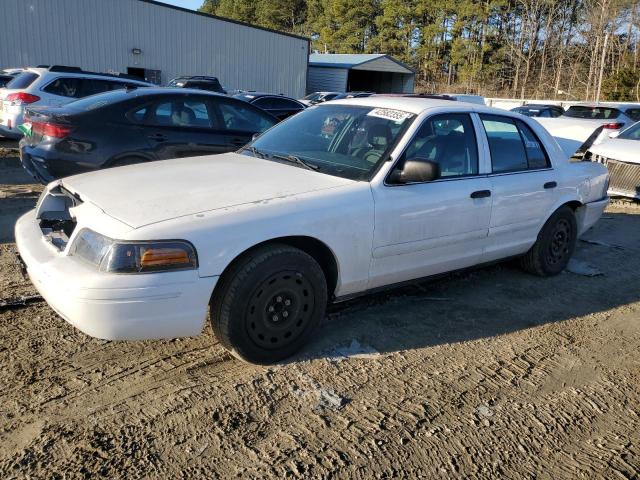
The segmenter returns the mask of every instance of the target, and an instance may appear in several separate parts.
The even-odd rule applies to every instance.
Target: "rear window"
[[[26,71],[21,73],[6,85],[6,88],[11,89],[24,89],[29,87],[35,80],[39,78],[39,75],[32,72]]]
[[[609,107],[599,107],[577,106],[572,106],[567,110],[565,111],[564,116],[575,118],[590,119],[616,119],[621,113],[618,109]]]
[[[640,121],[640,108],[632,108],[625,111],[626,115],[630,118],[635,121]]]
[[[97,109],[131,97],[131,95],[125,90],[120,89],[90,96],[72,102],[67,105],[66,108],[70,108],[79,111],[88,111]]]

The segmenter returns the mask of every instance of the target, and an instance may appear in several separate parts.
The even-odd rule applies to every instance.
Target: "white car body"
[[[598,145],[590,147],[588,156],[590,160],[606,165],[610,173],[610,185],[608,191],[610,195],[640,199],[640,135],[636,134],[631,138],[618,138],[633,129],[636,133],[640,127],[640,121],[624,131],[620,132],[619,136],[614,137]]]
[[[10,88],[10,86],[0,89],[0,136],[5,136],[11,138],[20,138],[23,134],[18,128],[24,121],[24,112],[26,107],[39,106],[61,106],[87,95],[73,96],[64,96],[50,93],[46,91],[47,87],[60,78],[76,78],[84,80],[98,80],[109,84],[128,85],[143,86],[154,86],[146,82],[138,81],[113,75],[102,75],[79,71],[52,71],[47,68],[27,68],[21,74],[30,73],[37,76],[26,88]],[[22,101],[8,99],[10,95],[20,93],[29,94],[38,99],[34,102],[26,103]],[[105,91],[113,88],[105,88]]]
[[[331,298],[341,299],[389,285],[523,254],[531,248],[547,219],[562,205],[574,205],[580,235],[594,224],[608,204],[606,167],[591,162],[569,163],[553,138],[533,120],[524,120],[542,141],[551,161],[551,168],[492,175],[488,142],[477,115],[481,113],[522,118],[509,112],[476,105],[430,99],[372,97],[334,101],[314,108],[331,108],[324,105],[359,105],[401,110],[417,115],[370,181],[357,181],[235,153],[129,166],[71,177],[49,184],[35,209],[19,219],[15,228],[16,243],[34,284],[55,311],[86,334],[105,339],[148,339],[196,335],[202,332],[211,296],[222,274],[232,261],[254,246],[271,241],[315,242],[325,247],[334,258],[338,273],[328,292]],[[422,123],[433,114],[467,112],[473,119],[479,156],[478,176],[406,185],[388,185],[385,178]],[[68,253],[79,231],[87,228],[118,240],[185,239],[195,247],[198,257],[198,269],[166,273],[126,274],[105,273]],[[47,211],[60,209],[59,185],[83,202],[69,210],[77,225],[63,249],[55,247],[42,232],[38,219]],[[494,193],[488,198],[470,198],[470,192],[487,189]],[[549,182],[557,182],[557,188],[542,187]]]
[[[568,157],[572,156],[587,142],[587,147],[591,145],[598,145],[608,140],[611,133],[625,128],[636,121],[627,115],[627,110],[640,110],[640,105],[602,104],[583,104],[589,107],[611,107],[620,110],[620,114],[616,118],[602,119],[577,118],[564,115],[552,118],[540,117],[533,117],[554,137]],[[607,128],[600,128],[604,125],[618,125],[617,129]]]

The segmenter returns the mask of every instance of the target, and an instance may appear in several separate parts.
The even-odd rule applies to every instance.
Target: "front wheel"
[[[539,276],[553,276],[559,274],[567,265],[575,249],[577,238],[577,224],[574,212],[569,206],[563,206],[556,211],[547,221],[542,228],[534,245],[521,259],[521,265],[527,271]]]
[[[312,257],[301,250],[285,245],[278,244],[259,247],[237,260],[221,278],[210,305],[212,327],[217,338],[233,355],[247,362],[262,364],[274,363],[292,355],[306,343],[324,316],[327,302],[327,285],[322,269]]]

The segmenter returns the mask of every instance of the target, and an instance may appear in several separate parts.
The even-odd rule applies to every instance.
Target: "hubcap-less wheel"
[[[314,309],[314,300],[313,289],[310,283],[300,272],[290,271],[281,271],[270,276],[256,288],[249,301],[245,318],[245,325],[250,339],[263,349],[279,349],[287,346],[296,340],[305,330],[311,320]]]
[[[551,235],[551,242],[550,242],[547,254],[547,260],[550,265],[555,265],[565,260],[565,259],[570,253],[570,248],[572,244],[572,230],[571,226],[567,220],[563,218],[559,219],[554,228]]]

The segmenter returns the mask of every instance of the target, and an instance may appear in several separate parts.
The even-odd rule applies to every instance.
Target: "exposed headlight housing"
[[[147,273],[196,269],[198,265],[196,251],[191,243],[183,240],[135,241],[125,241],[115,240],[85,228],[79,232],[70,248],[69,255],[77,256],[88,262],[97,266],[100,271],[115,273]]]

